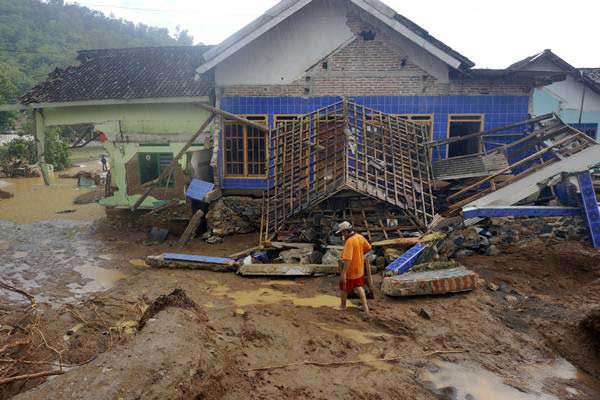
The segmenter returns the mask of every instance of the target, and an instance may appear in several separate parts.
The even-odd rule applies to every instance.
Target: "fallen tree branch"
[[[50,376],[56,375],[60,375],[64,374],[64,371],[46,371],[37,373],[30,374],[20,375],[2,379],[0,379],[0,385],[2,385],[21,380],[28,379],[32,379]]]
[[[23,345],[28,344],[30,344],[31,340],[28,338],[29,339],[24,339],[16,340],[15,342],[6,344],[1,348],[0,349],[0,353],[2,353],[9,349]]]
[[[9,359],[0,359],[0,363],[17,363],[39,365],[47,365],[59,367],[64,368],[72,368],[82,366],[87,364],[95,360],[98,356],[94,356],[89,359],[81,363],[75,364],[63,364],[50,361],[35,361],[31,360]]]
[[[0,281],[0,288],[10,291],[16,292],[16,293],[20,294],[25,297],[33,304],[35,304],[35,299],[33,295],[32,295],[28,292],[22,289],[17,288],[2,281]]]

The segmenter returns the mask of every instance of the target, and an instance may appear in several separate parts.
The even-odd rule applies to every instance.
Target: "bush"
[[[54,166],[54,169],[60,171],[70,166],[68,151],[68,145],[61,139],[59,130],[55,128],[51,128],[46,131],[45,142],[45,151],[44,156],[45,162]]]

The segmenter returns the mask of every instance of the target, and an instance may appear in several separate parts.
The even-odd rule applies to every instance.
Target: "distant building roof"
[[[118,99],[133,99],[206,96],[211,93],[212,82],[195,80],[195,69],[204,62],[202,54],[208,50],[210,46],[173,46],[169,47],[159,47],[87,50],[79,51],[77,59],[81,64],[53,71],[46,80],[33,88],[20,98],[22,104],[36,103],[84,101]]]
[[[529,67],[531,71],[539,60],[546,59],[574,78],[582,82],[596,92],[600,94],[600,68],[576,68],[550,50],[549,48],[539,53],[528,57],[513,64],[508,67],[508,70],[512,70],[519,71]]]
[[[588,78],[594,81],[600,85],[600,68],[580,68],[579,70],[583,72]]]

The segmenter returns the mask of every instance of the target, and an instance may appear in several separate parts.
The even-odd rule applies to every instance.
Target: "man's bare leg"
[[[340,292],[340,296],[341,302],[339,309],[342,310],[346,310],[347,308],[347,294],[345,291],[341,290]]]
[[[355,290],[357,291],[364,309],[365,313],[369,313],[369,310],[366,297],[366,294],[363,287],[356,287]]]

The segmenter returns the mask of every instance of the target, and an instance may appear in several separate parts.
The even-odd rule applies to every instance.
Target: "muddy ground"
[[[600,304],[600,253],[584,243],[562,242],[551,245],[531,241],[504,250],[498,257],[475,256],[460,261],[478,272],[483,280],[475,292],[454,295],[399,299],[386,298],[378,292],[369,317],[354,306],[345,312],[337,311],[337,277],[275,280],[243,278],[230,273],[150,269],[140,260],[145,256],[171,250],[221,256],[256,245],[257,236],[252,234],[229,238],[221,245],[209,245],[196,241],[180,250],[174,238],[159,246],[148,245],[146,234],[115,229],[101,220],[68,222],[60,214],[45,222],[0,222],[0,275],[3,281],[34,294],[35,308],[25,296],[0,288],[0,358],[0,382],[10,376],[47,372],[63,375],[20,380],[0,386],[3,399],[21,392],[20,398],[35,399],[57,398],[326,399],[593,399],[600,398],[600,364],[596,342],[578,327],[579,320]],[[181,287],[198,310],[168,308],[151,318],[146,326],[138,332],[137,323],[154,299]],[[424,318],[421,308],[430,311],[431,319]]]

